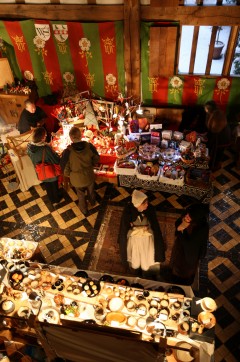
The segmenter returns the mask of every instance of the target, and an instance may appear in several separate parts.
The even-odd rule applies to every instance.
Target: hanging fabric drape
[[[14,76],[21,80],[25,71],[31,72],[38,88],[39,96],[45,96],[54,92],[60,92],[64,89],[83,91],[89,90],[99,96],[108,99],[116,99],[118,94],[124,91],[124,66],[123,43],[123,22],[91,23],[84,23],[57,21],[35,20],[28,20],[24,21],[0,21],[0,50],[3,57],[7,57],[11,66]]]

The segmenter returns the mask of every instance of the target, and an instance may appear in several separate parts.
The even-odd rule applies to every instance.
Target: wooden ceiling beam
[[[5,4],[0,7],[0,19],[43,19],[50,20],[83,21],[93,22],[100,21],[118,21],[124,19],[124,12],[123,5],[73,5],[47,4],[42,5],[32,4]]]
[[[34,4],[5,4],[0,7],[0,19],[37,19],[56,20],[79,21],[116,21],[124,19],[124,5],[80,5],[46,4],[42,5]],[[140,19],[146,21],[157,21],[168,20],[179,21],[181,25],[193,25],[197,26],[206,25],[215,26],[219,25],[232,26],[239,25],[240,11],[240,6],[164,6],[142,6],[140,8]]]
[[[205,25],[216,26],[220,25],[225,26],[233,26],[239,24],[240,12],[240,7],[236,6],[190,6],[166,7],[159,7],[141,6],[141,20],[148,21],[161,21],[166,20],[179,21],[181,25],[193,25],[198,26]]]

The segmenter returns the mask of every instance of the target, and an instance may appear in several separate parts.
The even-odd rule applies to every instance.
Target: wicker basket
[[[153,175],[153,176],[141,174],[139,171],[139,169],[137,169],[136,174],[137,178],[139,179],[153,181],[158,181],[160,174],[160,166],[157,174],[158,175]]]
[[[186,164],[193,164],[195,162],[195,158],[191,159],[189,159],[189,160],[182,157],[181,156],[181,161]]]

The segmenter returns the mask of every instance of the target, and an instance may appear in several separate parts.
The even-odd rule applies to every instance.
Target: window
[[[234,54],[233,60],[230,72],[231,77],[232,76],[240,76],[240,32],[238,32],[238,35],[235,49]]]
[[[210,6],[217,5],[217,0],[184,0],[184,5],[187,6],[201,5],[206,6]],[[238,5],[237,0],[222,0],[222,4],[219,5],[223,5],[228,6],[233,5]]]
[[[181,36],[179,56],[178,69],[178,74],[187,74],[210,75],[216,76],[233,74],[235,75],[240,74],[240,39],[239,35],[236,50],[228,45],[235,41],[231,36],[232,32],[232,28],[228,26],[182,26],[181,31]],[[228,48],[234,49],[233,64],[231,70],[226,67],[225,65]],[[228,63],[230,64],[229,60],[232,55],[228,55]]]

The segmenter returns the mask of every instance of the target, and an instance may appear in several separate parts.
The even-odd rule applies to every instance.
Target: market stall
[[[214,327],[216,323],[214,312],[217,307],[215,301],[210,298],[199,299],[194,297],[191,287],[173,285],[132,277],[125,277],[117,275],[106,275],[101,273],[89,271],[83,271],[30,262],[34,243],[6,238],[0,240],[1,254],[0,270],[1,284],[0,316],[5,320],[6,328],[16,328],[26,332],[29,328],[34,329],[37,336],[44,340],[45,348],[49,348],[52,354],[74,361],[96,361],[96,355],[99,361],[130,361],[134,358],[143,361],[163,360],[164,356],[168,362],[185,361],[211,361],[214,350]],[[10,259],[5,256],[15,258]]]
[[[110,182],[114,182],[117,176],[119,186],[125,187],[138,188],[155,191],[160,191],[182,195],[182,194],[194,197],[206,203],[210,201],[212,194],[211,172],[208,167],[208,163],[209,159],[204,137],[194,132],[185,135],[180,132],[168,130],[153,129],[152,131],[139,133],[131,133],[127,136],[115,131],[114,137],[109,132],[98,130],[92,131],[84,129],[82,138],[94,144],[100,155],[100,163],[95,166],[95,173],[98,177],[103,176],[108,177]],[[69,129],[64,126],[54,137],[52,143],[54,150],[60,154],[67,146],[70,142],[68,135]],[[151,127],[158,127],[159,125],[153,125]],[[68,123],[67,127],[71,127]]]

